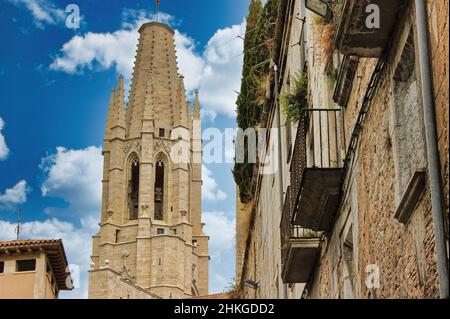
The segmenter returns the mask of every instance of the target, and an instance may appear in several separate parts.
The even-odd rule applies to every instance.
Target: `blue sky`
[[[22,237],[63,237],[70,263],[79,264],[81,276],[80,288],[62,297],[85,297],[91,241],[99,219],[101,167],[101,149],[110,90],[116,83],[118,74],[123,73],[129,85],[137,36],[136,30],[142,22],[153,18],[154,1],[124,1],[88,0],[83,1],[25,0],[0,0],[0,27],[4,45],[0,52],[0,175],[0,239],[13,239],[17,208],[22,208],[24,221]],[[244,32],[244,22],[249,0],[222,0],[206,1],[162,0],[160,18],[175,28],[179,62],[190,97],[195,88],[200,88],[204,129],[214,127],[222,130],[235,127],[234,102],[239,89],[242,64],[242,40],[235,38]],[[207,231],[211,237],[210,248],[211,260],[210,289],[212,293],[222,292],[234,276],[235,270],[234,252],[235,188],[231,173],[232,164],[204,164],[203,211]],[[79,6],[82,19],[80,28],[75,30],[66,27],[66,6],[73,3]],[[222,155],[230,160],[230,148]]]

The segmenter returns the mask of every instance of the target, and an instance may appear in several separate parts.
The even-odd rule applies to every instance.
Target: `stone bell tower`
[[[89,298],[185,298],[208,294],[208,237],[204,233],[201,219],[202,151],[199,94],[195,93],[194,110],[186,99],[183,76],[178,73],[174,40],[174,31],[167,25],[156,22],[144,23],[139,31],[140,35],[128,105],[125,109],[123,76],[119,78],[118,86],[111,94],[104,144],[103,194],[100,229],[99,233],[93,237],[93,248],[89,284]]]

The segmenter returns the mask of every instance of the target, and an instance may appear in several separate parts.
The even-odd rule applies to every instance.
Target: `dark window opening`
[[[16,271],[19,272],[35,271],[36,267],[36,260],[34,259],[30,259],[32,260],[20,260],[16,261]]]
[[[0,262],[0,273],[4,273],[4,262]]]
[[[157,166],[156,164],[155,185],[155,199],[154,197],[155,205],[155,219],[158,220],[164,220],[164,216],[163,212],[164,206],[164,164],[162,161],[158,161]]]
[[[353,226],[351,226],[349,231],[344,241],[343,246],[343,255],[344,267],[343,271],[344,279],[344,299],[355,299],[354,284],[355,277],[354,268],[353,242]]]
[[[130,220],[136,220],[138,217],[139,192],[139,180],[140,170],[138,161],[133,161],[131,169],[131,174],[128,186],[128,198],[129,212]]]
[[[115,242],[116,244],[120,242],[120,232],[121,232],[120,230],[116,230],[115,235]]]
[[[160,235],[164,235],[165,232],[164,229],[160,229],[162,228],[158,229],[157,230],[157,234]]]
[[[159,130],[159,137],[163,137],[161,138],[165,137],[165,129],[161,128]]]

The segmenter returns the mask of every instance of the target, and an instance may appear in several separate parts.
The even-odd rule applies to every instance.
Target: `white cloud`
[[[0,118],[0,160],[3,160],[7,158],[9,154],[9,150],[6,144],[5,139],[2,133],[2,131],[4,127],[4,122],[2,118]]]
[[[182,34],[176,29],[174,38],[177,50],[177,59],[179,64],[180,72],[185,78],[185,82],[186,90],[190,92],[198,88],[202,77],[205,66],[205,60],[195,52],[196,48],[195,40],[186,35]]]
[[[79,214],[84,217],[99,214],[101,202],[101,187],[103,160],[101,149],[93,146],[79,150],[72,150],[62,147],[58,147],[56,154],[49,155],[43,159],[40,167],[45,174],[45,179],[41,187],[42,195],[46,197],[54,197],[63,198],[70,206],[71,212]],[[47,209],[47,212],[52,211],[52,209]]]
[[[22,225],[21,239],[62,239],[67,256],[69,264],[78,265],[80,272],[79,283],[79,287],[70,292],[62,293],[62,297],[67,298],[87,298],[87,287],[88,273],[90,262],[92,229],[89,227],[76,228],[73,224],[54,219],[43,221],[37,221],[27,222]],[[15,229],[16,225],[9,222],[0,220],[0,240],[11,240],[15,239]]]
[[[212,172],[205,166],[202,167],[203,180],[202,193],[203,199],[210,201],[223,201],[227,198],[227,194],[219,188],[219,187],[216,181],[213,176]]]
[[[84,69],[93,69],[94,65],[104,69],[114,66],[118,72],[122,74],[129,80],[132,74],[133,62],[130,56],[135,48],[138,37],[136,32],[129,30],[120,30],[113,33],[94,33],[90,32],[82,36],[76,35],[68,42],[64,44],[61,50],[62,55],[56,58],[50,66],[51,69],[71,73],[79,72]]]
[[[45,175],[45,179],[41,185],[42,196],[63,198],[70,206],[64,209],[56,208],[45,208],[46,213],[60,214],[69,212],[79,217],[80,226],[54,218],[43,221],[35,221],[27,222],[22,225],[21,239],[62,239],[67,255],[69,263],[79,267],[79,287],[71,292],[63,292],[61,298],[87,298],[88,280],[88,272],[90,263],[91,247],[92,243],[91,238],[98,230],[98,215],[100,211],[101,200],[102,156],[100,148],[92,146],[85,149],[75,150],[58,147],[55,154],[50,155],[42,159],[41,168]],[[27,186],[25,181],[21,181],[12,189],[6,190],[5,194],[0,196],[0,204],[4,201],[14,203],[25,202]],[[0,240],[11,240],[15,238],[15,230],[16,225],[9,222],[0,220]]]
[[[30,191],[29,187],[27,186],[27,182],[24,180],[22,180],[19,182],[13,187],[5,190],[4,194],[0,194],[0,205],[4,205],[6,206],[25,203],[27,200],[27,195]]]
[[[211,212],[204,212],[202,215],[203,222],[205,222],[205,233],[210,236],[209,247],[209,252],[211,256],[210,269],[211,267],[210,278],[210,293],[219,293],[224,292],[225,288],[232,282],[232,279],[235,275],[235,268],[232,261],[235,260],[236,221],[232,213],[227,213],[219,211],[213,211]]]
[[[134,60],[139,36],[138,29],[145,22],[151,21],[153,18],[152,14],[148,17],[144,10],[134,10],[128,9],[123,12],[124,19],[121,29],[114,32],[100,33],[89,32],[81,36],[77,35],[64,44],[60,51],[60,55],[56,57],[50,66],[51,69],[72,74],[81,72],[86,69],[91,71],[95,68],[102,70],[108,69],[114,67],[118,73],[124,75],[126,82],[130,83],[133,70]],[[174,19],[169,15],[162,12],[159,16],[160,21],[169,23]]]
[[[175,30],[175,40],[180,71],[185,76],[186,88],[189,94],[196,88],[200,88],[203,113],[213,118],[220,113],[231,117],[235,116],[235,102],[237,97],[234,91],[239,91],[242,71],[242,59],[243,41],[236,36],[244,33],[245,23],[227,28],[218,30],[209,41],[203,52],[199,54],[195,40],[179,31]],[[77,35],[63,45],[58,56],[54,59],[50,66],[51,69],[72,74],[95,69],[105,70],[114,67],[117,72],[123,74],[128,85],[131,81],[135,53],[138,40],[138,29],[144,22],[153,20],[153,16],[146,15],[145,11],[124,10],[124,21],[120,30],[106,33],[87,33],[81,36]],[[160,13],[160,21],[174,25],[174,18],[168,14]]]
[[[65,20],[65,12],[63,9],[57,8],[53,2],[49,0],[7,0],[10,2],[16,5],[16,6],[23,7],[31,13],[34,19],[34,23],[35,23],[37,27],[42,28],[47,24],[54,25],[61,22]]]
[[[215,34],[209,41],[204,53],[205,67],[199,85],[201,92],[201,102],[206,108],[207,115],[215,116],[216,114],[221,113],[231,117],[235,117],[236,104],[237,96],[235,91],[240,91],[242,72],[243,57],[241,54],[243,50],[243,41],[237,38],[238,35],[242,35],[245,31],[245,23],[219,30]]]
[[[202,215],[203,222],[205,222],[205,233],[210,236],[209,246],[209,250],[213,258],[220,259],[229,254],[234,252],[235,245],[236,227],[236,219],[228,216],[229,214],[222,212],[214,211],[216,212],[204,212]]]

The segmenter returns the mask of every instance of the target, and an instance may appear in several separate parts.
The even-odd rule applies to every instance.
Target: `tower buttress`
[[[109,184],[108,205],[107,214],[110,221],[116,223],[124,221],[124,203],[123,185],[124,173],[123,150],[125,139],[125,119],[124,98],[123,77],[119,76],[118,87],[115,92],[115,96],[112,111],[110,137],[110,154],[109,177]]]
[[[103,149],[102,153],[104,158],[103,165],[102,193],[101,219],[102,222],[105,222],[107,218],[108,203],[109,183],[110,156],[110,150],[111,128],[112,118],[114,114],[115,100],[115,89],[112,89],[110,99],[108,110],[107,121],[105,132],[104,140]]]

